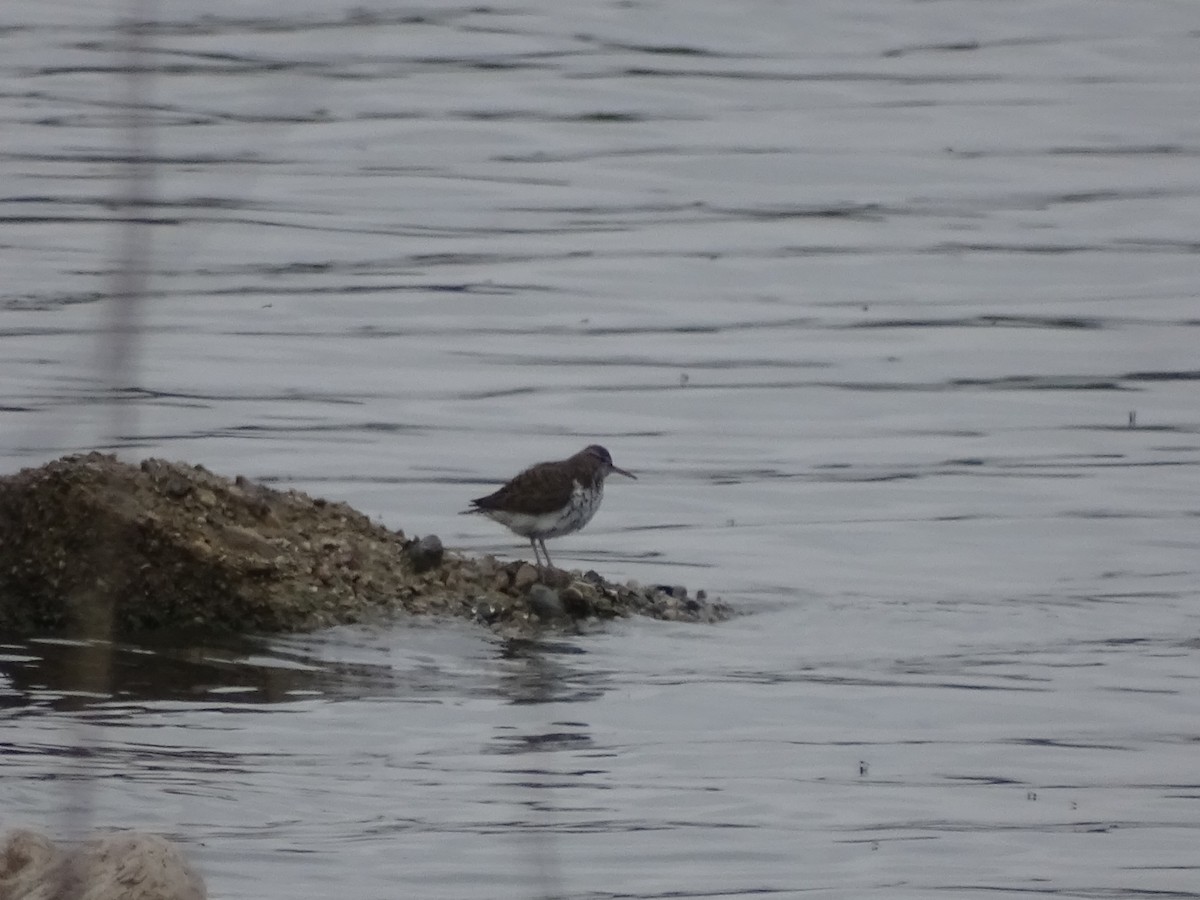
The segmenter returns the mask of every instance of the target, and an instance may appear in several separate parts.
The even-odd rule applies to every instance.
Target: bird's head
[[[590,445],[583,450],[581,454],[595,465],[601,478],[606,477],[614,472],[632,479],[636,480],[636,476],[629,472],[615,465],[608,450],[601,445]]]

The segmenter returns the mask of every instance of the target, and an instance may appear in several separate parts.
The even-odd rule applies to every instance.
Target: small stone
[[[404,545],[404,551],[415,573],[424,573],[441,565],[444,559],[444,548],[440,539],[435,535],[429,535],[410,541]]]
[[[528,598],[531,609],[540,617],[544,619],[551,619],[560,617],[564,615],[564,606],[557,591],[542,584],[534,584],[529,589]]]
[[[564,589],[561,594],[561,604],[565,612],[574,618],[579,619],[587,617],[592,611],[592,605],[584,593],[578,586],[573,584]]]
[[[162,491],[172,499],[178,500],[183,498],[192,492],[192,485],[181,477],[176,475],[172,475],[168,477]]]
[[[522,592],[538,581],[539,573],[535,567],[527,563],[521,565],[513,577],[512,586],[515,591]]]
[[[473,612],[475,618],[483,623],[490,624],[496,621],[499,617],[499,610],[491,603],[486,601],[482,601],[474,607]]]

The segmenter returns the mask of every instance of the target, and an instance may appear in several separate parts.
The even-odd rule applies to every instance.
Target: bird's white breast
[[[574,532],[582,528],[593,518],[602,501],[603,483],[599,484],[596,489],[587,489],[576,481],[567,504],[561,509],[537,515],[499,510],[486,510],[485,514],[521,536],[539,539],[553,538]]]

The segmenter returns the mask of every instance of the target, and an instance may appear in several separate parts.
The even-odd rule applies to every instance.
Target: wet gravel
[[[445,549],[437,535],[409,536],[373,521],[350,507],[295,491],[278,491],[239,477],[229,479],[197,466],[151,458],[132,466],[108,454],[71,455],[0,480],[0,627],[14,632],[61,631],[111,624],[118,634],[181,629],[246,632],[303,631],[395,615],[429,615],[467,618],[508,633],[577,628],[584,624],[633,615],[692,622],[715,622],[731,616],[730,606],[699,591],[692,597],[685,587],[611,583],[595,571],[540,570],[526,562],[469,557]]]

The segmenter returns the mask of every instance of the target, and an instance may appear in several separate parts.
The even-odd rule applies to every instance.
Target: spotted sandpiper
[[[598,445],[590,445],[567,459],[536,464],[517,475],[492,494],[471,501],[473,506],[463,514],[480,513],[504,525],[516,534],[529,538],[538,567],[542,567],[539,544],[547,566],[553,567],[544,540],[579,531],[591,520],[601,503],[606,477],[614,472],[636,480],[633,474],[614,465],[608,450]]]

